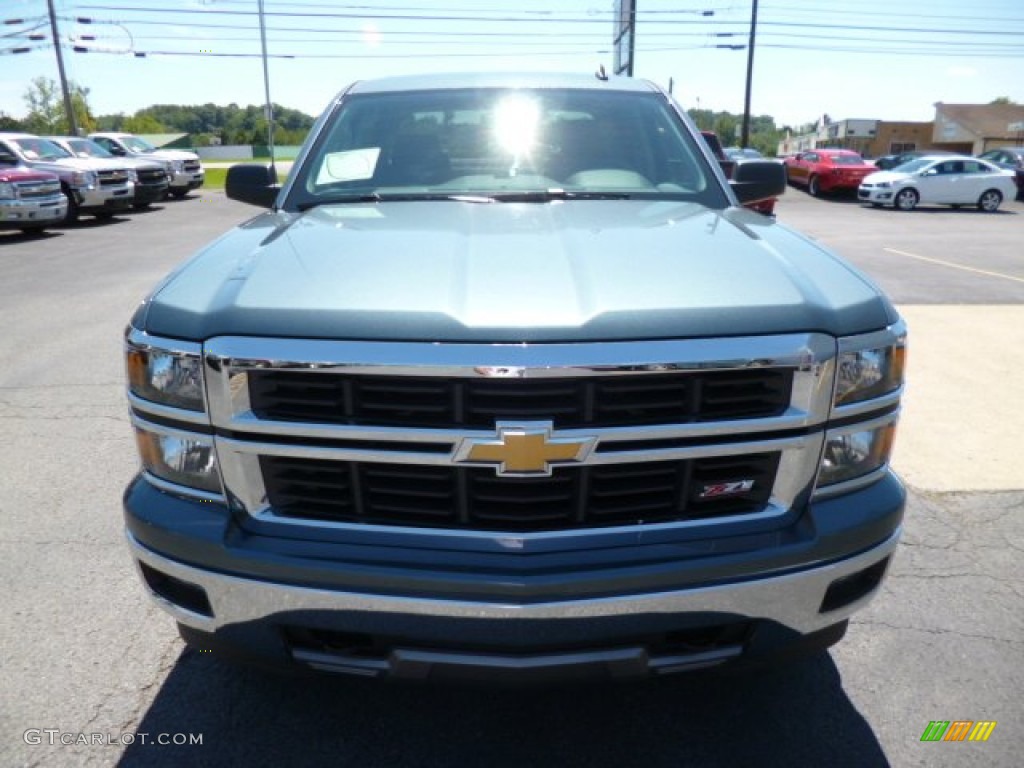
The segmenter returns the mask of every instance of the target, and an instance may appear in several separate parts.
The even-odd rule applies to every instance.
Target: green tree
[[[20,121],[0,110],[0,130],[7,131],[12,131],[19,132],[23,130],[23,127]]]
[[[70,130],[64,108],[63,95],[57,83],[50,78],[38,77],[32,80],[23,97],[28,109],[28,114],[23,123],[26,130],[34,133],[45,134],[68,134]],[[84,132],[94,131],[97,124],[88,105],[88,89],[70,81],[69,86],[72,108],[78,128]]]
[[[166,126],[152,116],[141,111],[133,116],[125,119],[122,125],[122,130],[129,133],[140,134],[156,134],[168,132]]]
[[[1004,97],[998,97],[994,99],[990,102],[990,105],[1016,105],[1016,102],[1008,97],[1002,96]]]
[[[102,115],[97,117],[97,130],[103,132],[122,132],[124,123],[127,118],[123,113],[108,115]]]

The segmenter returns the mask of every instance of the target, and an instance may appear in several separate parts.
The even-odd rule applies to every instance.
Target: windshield
[[[921,170],[931,165],[935,161],[928,159],[923,159],[919,158],[904,163],[893,168],[892,170],[903,173],[913,173]]]
[[[156,147],[155,147],[139,137],[130,136],[121,138],[122,143],[129,149],[135,152],[147,153],[156,151]]]
[[[25,138],[11,141],[27,161],[48,161],[71,157],[69,153],[59,146],[45,139]]]
[[[81,139],[67,140],[67,143],[73,153],[78,157],[107,158],[115,157],[105,149],[91,140]]]
[[[323,203],[359,199],[467,199],[484,202],[513,200],[536,201],[609,196],[696,200],[708,206],[725,207],[729,201],[713,181],[701,151],[664,98],[657,94],[576,89],[511,90],[488,88],[358,94],[345,98],[318,139],[296,179],[288,204],[303,208]]]

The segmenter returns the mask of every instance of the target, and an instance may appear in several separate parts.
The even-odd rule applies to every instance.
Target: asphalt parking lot
[[[908,394],[894,463],[911,488],[905,535],[882,595],[854,619],[846,639],[829,653],[793,665],[744,676],[702,675],[642,685],[514,690],[398,687],[331,678],[281,678],[184,650],[168,617],[150,605],[135,576],[122,535],[120,493],[137,465],[122,386],[121,333],[138,300],[174,265],[216,235],[258,211],[208,191],[105,223],[90,221],[34,239],[0,232],[0,575],[5,585],[0,598],[0,766],[221,766],[234,765],[443,766],[1018,766],[1024,724],[1024,474],[1015,445],[1024,431],[1024,203],[1008,203],[997,215],[929,208],[909,213],[867,209],[851,199],[814,199],[792,188],[778,203],[778,219],[836,250],[884,286],[911,324]],[[990,720],[998,723],[987,743],[921,743],[921,735],[931,720]],[[202,745],[173,744],[200,735]]]

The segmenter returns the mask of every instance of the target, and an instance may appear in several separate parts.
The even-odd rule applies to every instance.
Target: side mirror
[[[5,165],[16,166],[18,162],[17,158],[12,154],[8,152],[4,151],[0,151],[0,165]]]
[[[730,184],[740,203],[744,205],[782,195],[786,189],[786,172],[783,164],[773,160],[749,160],[736,165]]]
[[[229,168],[226,176],[225,191],[228,198],[242,202],[268,208],[272,207],[280,190],[275,167],[257,164],[240,164]]]
[[[113,143],[107,148],[111,153],[118,156],[125,156],[127,153],[125,149],[119,145]]]

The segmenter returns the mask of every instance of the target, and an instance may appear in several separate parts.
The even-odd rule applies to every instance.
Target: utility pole
[[[61,47],[61,40],[59,34],[53,0],[48,0],[48,8],[54,47],[56,51],[58,68],[62,91],[66,117],[69,128],[69,135],[77,136],[78,132],[71,97],[64,66]]]
[[[746,85],[744,109],[740,146],[744,148],[748,147],[750,122],[750,108],[752,84],[753,62],[754,58],[758,0],[752,0],[752,10],[748,51],[748,58],[746,76]]]
[[[270,155],[270,169],[276,180],[276,171],[274,145],[274,119],[273,108],[270,95],[268,62],[265,24],[264,17],[264,0],[258,0],[259,18],[261,38],[263,67],[265,90],[265,109],[268,126],[268,147]]]

